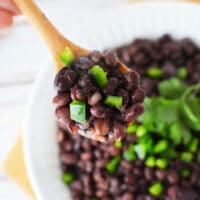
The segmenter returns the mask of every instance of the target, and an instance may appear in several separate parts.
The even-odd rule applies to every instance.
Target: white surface
[[[12,146],[21,132],[22,123],[24,114],[25,107],[31,86],[39,69],[46,65],[47,60],[51,60],[46,48],[36,32],[28,23],[24,17],[19,17],[16,21],[14,26],[4,31],[0,30],[0,128],[1,132],[0,149],[0,199],[5,200],[28,200],[30,199],[14,182],[7,178],[3,171],[1,164]],[[70,38],[74,36],[73,32],[84,22],[93,17],[103,10],[110,9],[110,7],[115,7],[127,1],[125,0],[48,0],[37,0],[39,4],[46,14],[60,30]]]
[[[200,6],[185,4],[156,2],[158,3],[147,3],[123,7],[112,11],[98,17],[87,25],[85,24],[81,29],[81,35],[76,33],[76,41],[88,48],[98,49],[102,50],[108,47],[111,47],[128,42],[134,38],[132,37],[157,37],[166,32],[170,33],[174,36],[180,38],[187,36],[193,39],[200,44],[200,35],[196,34],[200,32],[200,27],[198,26],[200,19]],[[54,77],[54,73],[50,64],[40,74],[35,85],[30,102],[26,120],[24,142],[25,154],[28,170],[32,184],[39,200],[63,200],[67,199],[70,200],[67,190],[60,180],[60,172],[57,153],[57,146],[55,138],[55,124],[53,107],[50,101],[53,95],[54,91],[53,87],[51,83]]]

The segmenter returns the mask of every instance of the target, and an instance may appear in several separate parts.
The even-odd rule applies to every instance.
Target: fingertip
[[[9,12],[4,10],[0,10],[0,26],[1,30],[3,28],[5,28],[9,26],[13,23],[13,15]]]
[[[21,12],[17,7],[12,0],[0,0],[0,9],[6,10],[10,12],[14,15],[20,15],[21,13]]]

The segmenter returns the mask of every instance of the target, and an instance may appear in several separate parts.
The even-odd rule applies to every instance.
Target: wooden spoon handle
[[[17,6],[26,16],[32,24],[38,31],[46,43],[46,44],[49,49],[52,56],[55,62],[56,66],[55,66],[57,71],[63,67],[63,63],[60,61],[59,57],[66,47],[68,47],[74,52],[75,56],[84,55],[86,55],[90,52],[76,45],[69,40],[65,38],[62,34],[60,34],[57,30],[46,17],[39,8],[34,2],[33,0],[13,0]]]

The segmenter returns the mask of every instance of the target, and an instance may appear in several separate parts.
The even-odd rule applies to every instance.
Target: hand
[[[20,14],[20,12],[16,6],[14,4],[12,0],[0,0],[0,29],[3,28],[10,26],[13,22],[13,17]]]

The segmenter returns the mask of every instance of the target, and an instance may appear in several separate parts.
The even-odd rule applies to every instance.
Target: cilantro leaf
[[[158,89],[161,96],[165,97],[166,98],[173,99],[180,98],[180,97],[184,92],[186,90],[187,86],[185,83],[180,80],[176,78],[170,78],[172,79],[165,80],[159,83]]]

